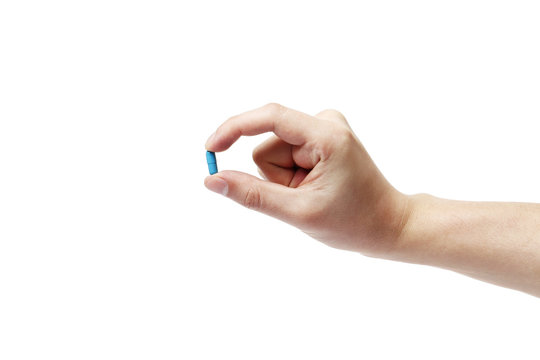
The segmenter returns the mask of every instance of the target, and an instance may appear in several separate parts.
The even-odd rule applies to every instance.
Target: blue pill
[[[212,175],[218,172],[216,157],[214,152],[208,151],[206,152],[206,156],[208,167],[208,168],[210,175]]]

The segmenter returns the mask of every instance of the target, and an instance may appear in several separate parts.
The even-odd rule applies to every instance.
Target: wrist
[[[423,256],[427,251],[427,241],[428,237],[422,235],[424,226],[425,212],[429,205],[436,197],[426,194],[405,195],[400,193],[400,198],[397,204],[397,213],[399,217],[399,221],[396,226],[394,232],[395,235],[392,240],[389,249],[384,258],[392,260],[415,263],[422,263]]]
[[[452,257],[452,253],[456,251],[456,245],[449,241],[448,235],[464,225],[457,214],[452,213],[452,208],[448,200],[443,199],[424,193],[420,194],[407,195],[407,206],[404,211],[402,226],[400,230],[399,235],[396,239],[393,253],[390,259],[405,262],[428,265],[440,266],[447,260]]]
[[[364,245],[358,250],[363,254],[367,256],[400,261],[405,255],[407,251],[406,245],[409,241],[409,228],[416,201],[415,196],[405,195],[393,188],[388,188],[379,199],[376,206],[372,209],[374,214],[373,219],[375,220],[372,224],[372,231],[368,234],[366,234],[369,241],[361,242]]]

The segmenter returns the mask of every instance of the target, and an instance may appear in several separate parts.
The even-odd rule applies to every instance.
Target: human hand
[[[377,168],[341,113],[334,110],[325,110],[313,116],[272,103],[260,108],[232,117],[222,124],[206,143],[206,150],[218,152],[226,150],[242,135],[250,136],[272,131],[275,135],[258,146],[253,153],[253,158],[265,180],[237,171],[221,171],[205,179],[205,184],[209,189],[222,194],[247,207],[277,218],[297,227],[314,238],[336,248],[358,251],[370,256],[391,257],[407,218],[407,197],[396,190],[389,184]]]

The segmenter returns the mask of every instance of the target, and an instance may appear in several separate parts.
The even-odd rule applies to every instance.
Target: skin
[[[313,116],[272,103],[260,108],[231,117],[219,127],[206,143],[206,150],[218,152],[226,151],[239,137],[271,132],[275,135],[257,147],[252,154],[263,179],[235,171],[222,171],[204,179],[207,188],[223,195],[251,209],[256,210],[296,226],[310,236],[332,247],[361,253],[368,256],[435,266],[455,271],[491,283],[519,290],[540,297],[540,205],[523,203],[469,202],[441,199],[426,194],[406,195],[396,190],[383,176],[341,113],[334,110],[325,110]]]

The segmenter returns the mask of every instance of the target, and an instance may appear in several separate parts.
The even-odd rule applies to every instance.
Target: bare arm
[[[396,259],[409,262],[431,265],[455,271],[491,283],[523,291],[540,297],[540,205],[528,203],[472,202],[440,199],[427,195],[409,196],[410,206],[407,213],[408,219],[398,243],[395,254]]]
[[[211,151],[225,151],[241,136],[272,132],[276,134],[255,149],[253,157],[264,180],[237,171],[222,171],[205,179],[205,184],[210,190],[220,193],[245,206],[282,220],[299,228],[312,237],[332,247],[359,252],[370,256],[435,266],[456,271],[481,280],[527,292],[540,297],[540,204],[465,202],[440,199],[427,195],[404,195],[392,187],[375,165],[341,113],[334,110],[326,110],[313,116],[275,104],[269,104],[260,108],[232,117],[222,124],[206,143],[206,148]]]

